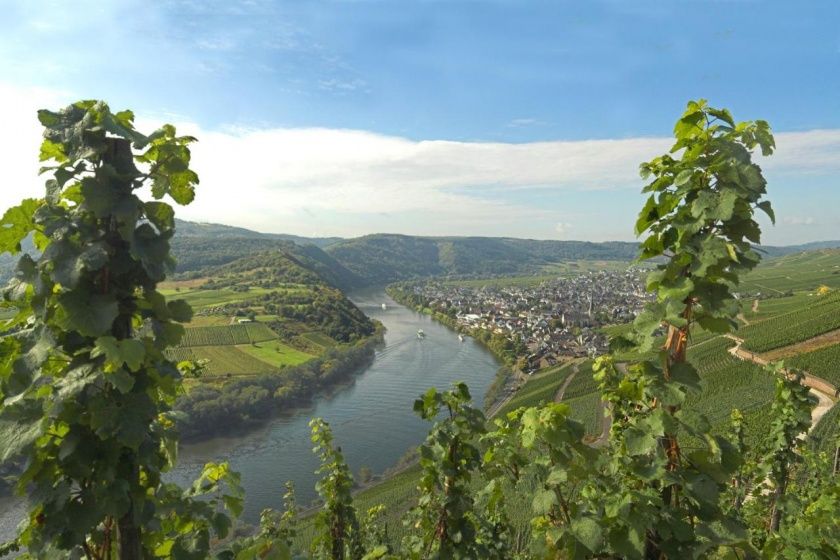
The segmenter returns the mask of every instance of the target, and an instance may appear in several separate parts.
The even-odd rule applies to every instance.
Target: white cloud
[[[546,123],[538,119],[532,118],[517,118],[511,120],[507,125],[508,127],[513,128],[523,128],[533,126],[542,125]]]
[[[566,236],[573,227],[573,225],[569,223],[565,222],[558,222],[555,227],[556,232],[561,236]]]
[[[193,148],[194,166],[201,178],[198,196],[192,206],[178,210],[182,217],[247,226],[266,231],[355,235],[378,229],[411,233],[454,233],[549,236],[566,236],[571,226],[567,221],[557,223],[558,213],[541,202],[517,194],[516,190],[546,190],[553,197],[565,196],[563,216],[575,216],[575,191],[639,188],[638,164],[670,148],[670,138],[640,138],[522,143],[463,142],[440,140],[419,141],[356,130],[267,128],[206,130],[191,122],[175,123],[181,132],[197,136],[199,141]],[[0,197],[0,211],[26,196],[41,196],[43,181],[36,177],[40,127],[34,115],[37,107],[59,107],[73,99],[66,93],[0,86],[0,121],[8,133],[0,139],[4,176]],[[760,164],[777,174],[840,173],[840,129],[776,134],[778,151]],[[160,119],[137,119],[140,130],[154,130]],[[594,225],[573,230],[581,237],[591,238]],[[813,221],[790,222],[783,218],[782,225],[810,225]],[[622,210],[630,216],[636,208]]]

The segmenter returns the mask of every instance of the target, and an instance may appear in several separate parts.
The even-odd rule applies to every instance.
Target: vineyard
[[[812,296],[809,304],[796,310],[774,316],[768,319],[752,324],[741,329],[737,335],[745,339],[744,348],[754,352],[764,352],[806,340],[827,332],[840,328],[840,292],[835,292],[824,296]]]
[[[794,291],[812,290],[823,284],[836,289],[840,288],[840,250],[834,249],[827,249],[805,252],[767,260],[759,267],[747,275],[741,283],[739,289],[755,293],[760,292],[764,295],[778,295]]]
[[[837,441],[840,436],[840,406],[835,406],[829,411],[828,411],[809,436],[809,440],[811,448],[819,451],[825,452],[832,458],[837,446]],[[832,469],[831,464],[827,468]],[[829,474],[831,470],[830,471],[822,474]]]
[[[277,339],[278,335],[267,326],[261,323],[246,323],[234,325],[218,326],[195,327],[187,328],[180,345],[184,347],[220,345],[229,345],[252,344]]]
[[[782,314],[799,310],[813,302],[813,296],[808,293],[800,293],[791,296],[783,297],[778,297],[759,300],[757,305],[757,309],[753,311],[754,300],[750,299],[745,301],[743,305],[743,315],[751,322],[756,322]]]
[[[259,288],[254,287],[246,291],[235,291],[226,288],[220,289],[204,289],[200,288],[186,289],[178,289],[172,288],[166,289],[162,289],[161,293],[170,298],[174,298],[183,299],[189,303],[196,312],[206,308],[238,302],[246,301],[262,295],[274,292],[271,289]]]
[[[705,414],[717,433],[722,433],[728,428],[731,409],[738,408],[745,414],[748,442],[752,444],[758,443],[766,432],[764,423],[774,392],[774,381],[771,375],[760,366],[739,360],[731,355],[727,350],[734,344],[731,340],[720,337],[689,349],[688,358],[698,371],[701,381],[702,391],[690,395],[686,401],[686,408]]]
[[[277,370],[276,366],[255,357],[235,346],[227,345],[225,346],[200,346],[172,348],[168,353],[172,359],[177,361],[188,360],[193,361],[206,360],[204,378],[213,378],[231,375],[252,375],[264,373],[270,373]]]
[[[496,414],[500,416],[518,408],[533,406],[552,401],[570,374],[577,368],[577,372],[565,390],[562,402],[569,404],[572,410],[571,416],[585,425],[588,433],[593,434],[597,432],[600,424],[599,411],[600,396],[592,374],[592,360],[588,360],[577,363],[571,362],[560,366],[556,366],[529,379],[525,386]]]
[[[840,344],[806,353],[797,356],[786,361],[786,365],[804,370],[809,373],[827,380],[836,386],[840,386]]]
[[[561,366],[556,366],[533,376],[527,382],[515,395],[509,402],[498,411],[497,415],[502,416],[513,410],[522,407],[535,406],[543,402],[551,402],[568,375],[572,372],[574,367],[574,363],[568,363]]]

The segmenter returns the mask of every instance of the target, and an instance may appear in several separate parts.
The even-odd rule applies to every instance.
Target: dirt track
[[[835,396],[837,393],[837,388],[824,379],[804,373],[803,384],[809,387],[810,393],[818,399],[818,403],[811,412],[812,421],[810,430],[813,430],[822,417],[833,407],[836,402]],[[741,347],[744,341],[743,339],[730,335],[723,335],[737,343],[728,351],[734,356],[739,359],[755,363],[759,365],[766,365],[770,362],[765,358],[752,352],[745,350]]]

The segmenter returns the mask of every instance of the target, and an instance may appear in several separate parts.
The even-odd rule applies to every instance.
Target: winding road
[[[809,388],[811,394],[818,399],[818,402],[812,411],[812,421],[810,430],[813,430],[822,417],[834,406],[837,401],[838,388],[826,380],[804,372],[802,383]],[[748,361],[763,366],[768,365],[768,361],[757,354],[743,349],[742,347],[744,340],[728,333],[725,337],[735,342],[735,345],[729,349],[730,354],[739,359],[744,361]]]

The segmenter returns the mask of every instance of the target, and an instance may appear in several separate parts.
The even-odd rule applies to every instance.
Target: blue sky
[[[308,235],[356,235],[378,231],[426,234],[502,235],[570,239],[631,239],[633,216],[642,203],[635,165],[665,149],[673,122],[688,99],[701,97],[731,109],[738,119],[765,118],[779,134],[779,153],[765,165],[780,219],[765,240],[778,245],[840,236],[840,2],[700,1],[571,2],[473,1],[218,2],[214,1],[120,2],[53,2],[0,0],[0,91],[5,122],[29,128],[23,136],[37,142],[37,124],[27,125],[32,103],[62,104],[77,98],[104,98],[115,108],[132,107],[150,127],[167,119],[200,136],[195,156],[203,187],[194,205],[182,212],[185,217]],[[30,144],[16,140],[13,161],[23,185],[34,164],[24,152]],[[0,206],[15,200],[7,189]],[[235,192],[236,205],[225,198]]]

